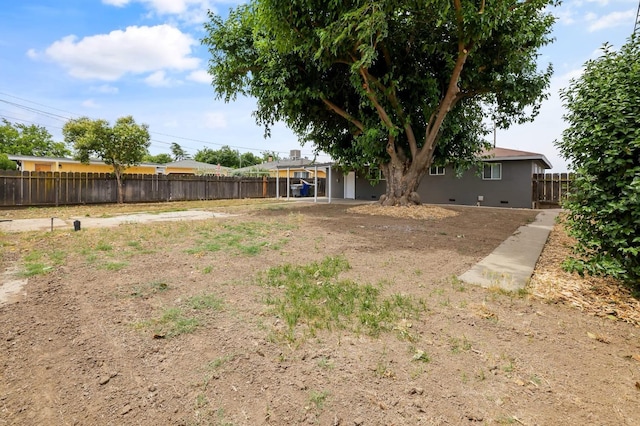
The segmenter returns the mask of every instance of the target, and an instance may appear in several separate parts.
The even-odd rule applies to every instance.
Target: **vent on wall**
[[[501,200],[500,203],[503,204],[507,204],[510,202],[503,200]]]
[[[449,198],[449,202],[454,202],[457,200],[454,198]]]

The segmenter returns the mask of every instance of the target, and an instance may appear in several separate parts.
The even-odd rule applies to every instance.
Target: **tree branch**
[[[356,126],[360,131],[364,131],[364,127],[363,123],[358,120],[343,109],[338,106],[327,99],[323,97],[321,97],[322,102],[331,110]]]

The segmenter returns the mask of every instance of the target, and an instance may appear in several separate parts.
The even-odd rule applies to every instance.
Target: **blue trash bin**
[[[310,185],[303,183],[302,187],[300,191],[301,196],[306,197],[310,196],[309,195],[309,191]]]

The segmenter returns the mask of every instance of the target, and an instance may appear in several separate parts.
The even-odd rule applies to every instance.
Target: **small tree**
[[[173,155],[173,159],[174,161],[178,161],[190,158],[189,154],[187,154],[185,150],[177,143],[173,142],[170,146],[170,149]]]
[[[92,156],[98,157],[106,164],[112,165],[117,182],[118,203],[124,203],[122,175],[127,168],[139,164],[147,153],[151,141],[147,124],[138,125],[130,115],[118,119],[112,128],[106,120],[95,120],[85,117],[68,121],[63,128],[63,134],[66,142],[72,145],[75,151],[75,158],[88,165]]]
[[[0,170],[16,170],[17,168],[17,164],[13,161],[8,158],[7,154],[1,153],[0,154]]]
[[[556,142],[563,156],[572,162],[577,174],[569,201],[563,206],[569,210],[567,222],[570,234],[577,238],[576,253],[579,257],[566,262],[567,267],[580,273],[607,275],[634,282],[640,289],[640,142],[640,52],[640,39],[636,34],[617,52],[608,45],[604,45],[602,57],[587,62],[582,76],[572,81],[571,86],[561,92],[561,97],[568,112],[564,117],[570,126],[564,131],[562,140]]]
[[[63,142],[55,142],[49,132],[43,127],[35,125],[27,125],[20,123],[13,124],[3,118],[0,127],[0,152],[6,154],[36,156],[42,157],[46,156],[59,157],[65,157],[71,155],[70,151]]]

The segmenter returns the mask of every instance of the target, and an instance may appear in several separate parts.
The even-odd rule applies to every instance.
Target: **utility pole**
[[[636,19],[635,22],[633,34],[635,34],[638,29],[640,26],[640,2],[639,2]]]

